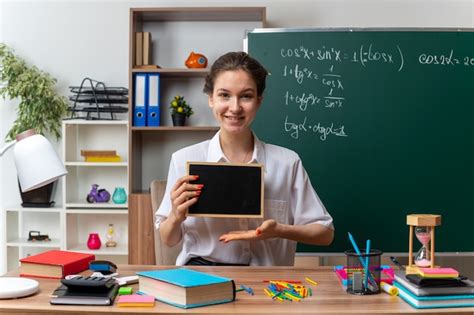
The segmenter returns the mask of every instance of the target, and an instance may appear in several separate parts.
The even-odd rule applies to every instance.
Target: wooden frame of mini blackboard
[[[187,174],[200,176],[196,181],[190,183],[204,184],[201,195],[198,200],[198,202],[189,208],[187,215],[198,217],[237,218],[263,218],[264,214],[264,178],[263,165],[255,163],[245,164],[247,163],[232,163],[210,162],[187,162]],[[238,209],[229,209],[222,211],[201,211],[202,207],[206,208],[216,206],[208,203],[214,201],[219,202],[219,200],[212,198],[208,198],[212,193],[217,191],[223,195],[228,196],[233,196],[233,198],[227,198],[229,202],[236,197],[236,194],[240,194],[242,202],[249,199],[249,195],[244,191],[250,189],[257,189],[260,193],[250,197],[250,203],[257,204],[259,208],[251,213],[244,213]],[[229,166],[235,170],[240,170],[238,174],[239,178],[235,178],[236,174],[231,174],[227,173],[226,175],[245,183],[243,188],[234,182],[216,187],[210,185],[208,176],[212,176],[211,180],[216,180],[215,174],[209,173],[203,173],[204,169],[224,168]],[[249,174],[248,170],[259,173],[259,181],[255,184],[255,173]],[[191,167],[202,167],[203,169],[190,173]],[[201,209],[196,209],[196,207],[201,207]],[[245,206],[241,203],[241,207]],[[204,206],[202,202],[206,203]]]

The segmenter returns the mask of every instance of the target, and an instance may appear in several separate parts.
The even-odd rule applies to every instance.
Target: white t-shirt
[[[293,266],[297,242],[278,238],[254,241],[234,241],[227,243],[219,242],[219,237],[226,232],[244,230],[253,230],[260,226],[264,220],[272,218],[283,224],[298,225],[303,225],[316,223],[333,229],[332,219],[314,190],[307,174],[298,155],[290,150],[279,146],[263,143],[254,134],[254,149],[251,162],[263,164],[265,185],[264,194],[264,219],[187,217],[182,226],[183,248],[176,261],[176,265],[184,265],[190,258],[199,256],[206,259],[217,262],[236,264],[246,264],[258,266]],[[181,149],[172,155],[168,175],[166,191],[162,202],[156,213],[156,228],[159,228],[160,222],[169,215],[171,208],[170,191],[178,179],[187,174],[186,161],[207,162],[229,162],[221,150],[218,132],[212,139]]]

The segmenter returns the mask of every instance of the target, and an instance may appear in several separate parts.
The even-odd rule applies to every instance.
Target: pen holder
[[[375,249],[371,250],[367,255],[364,248],[359,256],[354,250],[348,250],[344,252],[347,258],[346,272],[348,281],[347,292],[351,294],[362,295],[366,295],[380,293],[380,286],[381,264],[380,266],[382,251]],[[368,269],[367,282],[365,277]],[[368,266],[366,268],[366,262],[368,262]]]

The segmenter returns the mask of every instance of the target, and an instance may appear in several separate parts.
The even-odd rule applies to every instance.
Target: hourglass
[[[415,235],[418,240],[422,245],[422,246],[419,250],[415,256],[414,261],[415,265],[419,267],[431,267],[431,255],[430,248],[431,234],[432,228],[429,226],[415,226]]]
[[[423,214],[413,214],[411,215],[407,215],[407,223],[410,227],[409,238],[409,255],[408,266],[406,272],[407,274],[416,273],[416,267],[433,268],[434,266],[434,234],[435,226],[441,225],[441,215]],[[422,246],[413,259],[413,234],[414,234]]]

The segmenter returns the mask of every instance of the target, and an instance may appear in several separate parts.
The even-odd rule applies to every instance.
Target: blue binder
[[[149,73],[147,77],[147,94],[148,98],[147,101],[147,126],[160,126],[160,74],[156,73]]]
[[[148,94],[146,80],[147,82],[147,75],[143,73],[136,73],[134,79],[134,87],[133,122],[133,126],[146,126],[146,103]]]

